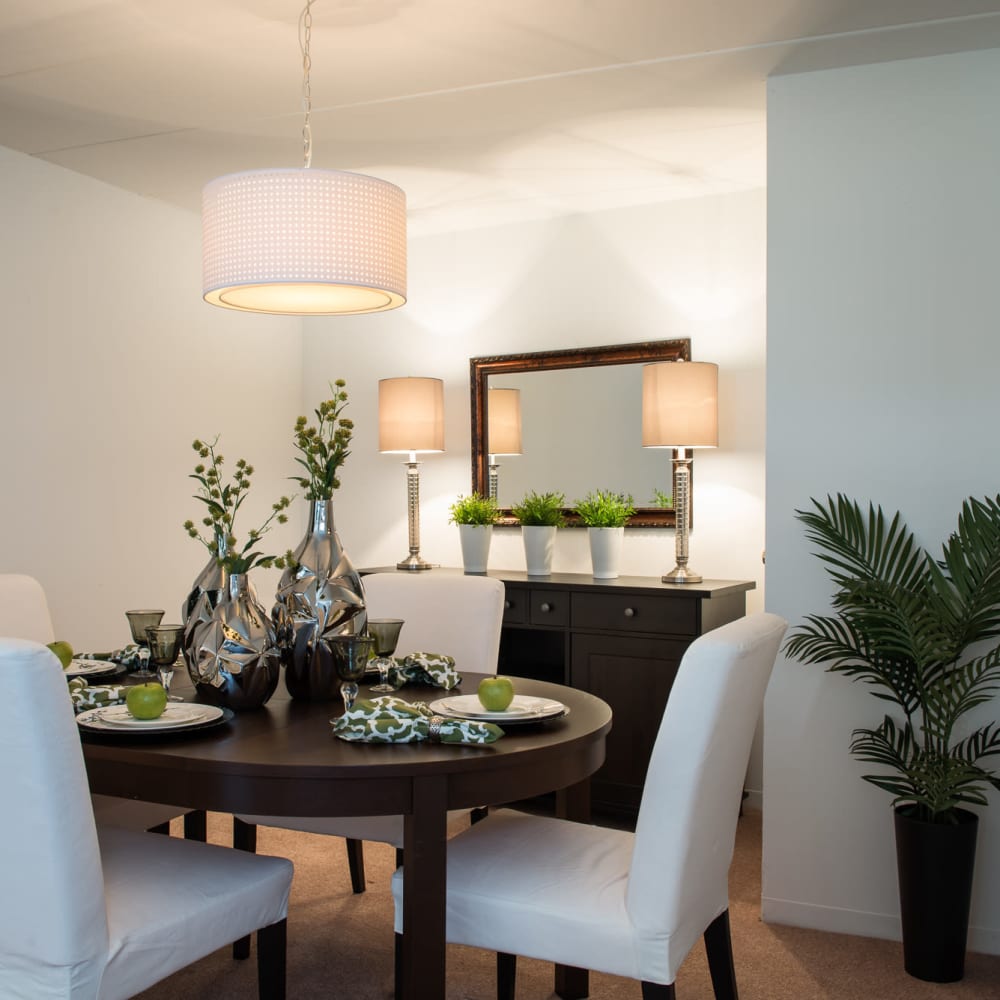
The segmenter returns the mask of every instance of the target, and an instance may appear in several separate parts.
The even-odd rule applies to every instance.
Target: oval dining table
[[[589,778],[603,763],[606,737],[611,727],[611,710],[605,702],[585,692],[560,685],[517,678],[517,693],[562,701],[568,711],[562,718],[530,725],[509,726],[504,737],[489,746],[427,743],[373,744],[344,741],[333,736],[329,720],[343,710],[339,703],[292,700],[281,686],[264,708],[238,713],[230,722],[204,731],[135,737],[83,735],[83,751],[92,792],[216,812],[285,816],[404,815],[404,856],[407,872],[399,994],[409,1000],[445,998],[447,810],[516,802],[555,791],[557,815],[583,821],[590,819]],[[406,686],[396,693],[405,700],[429,702],[448,694],[475,693],[481,676],[467,673],[461,687],[450,692],[419,685]],[[582,970],[556,968],[556,991],[565,998],[586,996],[587,974]],[[173,689],[191,699],[192,690],[179,670]]]

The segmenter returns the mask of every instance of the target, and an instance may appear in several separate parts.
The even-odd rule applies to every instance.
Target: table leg
[[[559,790],[556,795],[556,817],[579,822],[589,822],[591,812],[590,781],[587,779],[565,789]],[[589,971],[585,969],[561,965],[555,965],[554,992],[563,1000],[581,1000],[589,995]]]
[[[412,812],[404,817],[404,863],[405,871],[401,976],[401,996],[407,1000],[444,1000],[446,978],[446,872],[447,850],[447,777],[414,778]]]

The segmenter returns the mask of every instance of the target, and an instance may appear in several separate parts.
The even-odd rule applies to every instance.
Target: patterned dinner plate
[[[146,731],[163,730],[202,724],[220,719],[222,715],[222,708],[194,703],[178,703],[170,702],[162,714],[154,719],[137,719],[130,714],[126,705],[116,705],[99,708],[81,714],[77,719],[88,723],[95,720],[107,727],[137,729]]]
[[[70,664],[64,671],[64,675],[69,678],[115,673],[119,670],[119,665],[112,661],[83,658],[73,658]]]

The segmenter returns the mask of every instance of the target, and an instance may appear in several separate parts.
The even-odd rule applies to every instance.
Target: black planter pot
[[[979,817],[967,810],[956,809],[958,823],[931,823],[908,815],[908,806],[895,809],[895,829],[905,971],[916,978],[932,982],[954,982],[963,978]]]

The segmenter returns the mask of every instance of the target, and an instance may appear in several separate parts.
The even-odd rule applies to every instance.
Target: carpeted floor
[[[968,955],[965,980],[955,984],[927,984],[905,975],[900,943],[762,924],[759,917],[760,877],[760,816],[749,811],[740,821],[736,853],[730,879],[732,929],[737,977],[743,1000],[1000,1000],[1000,956]],[[350,892],[343,840],[260,828],[259,851],[289,857],[296,866],[289,917],[288,990],[289,1000],[334,997],[344,1000],[386,1000],[392,996],[392,903],[388,885],[393,863],[393,850],[382,845],[366,844],[368,891],[359,897]],[[234,962],[227,951],[219,951],[140,995],[145,1000],[252,1000],[257,996],[255,961]],[[451,945],[448,955],[448,1000],[491,1000],[495,996],[494,955],[474,949]],[[682,967],[677,980],[678,1000],[713,1000],[703,948],[695,948]],[[551,965],[523,959],[518,962],[518,999],[553,997]],[[639,984],[593,972],[590,995],[597,1000],[639,1000]],[[231,844],[230,818],[210,815],[209,840]]]

